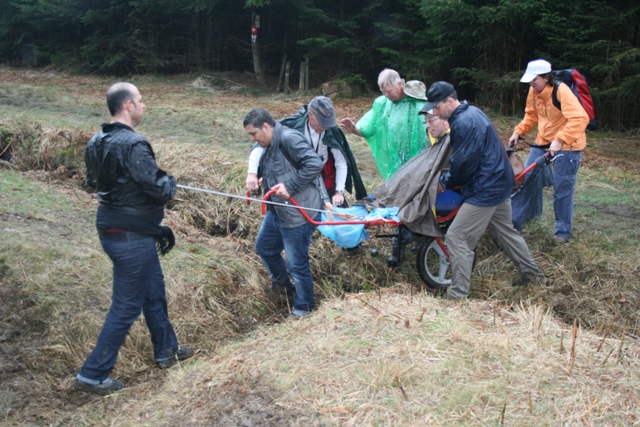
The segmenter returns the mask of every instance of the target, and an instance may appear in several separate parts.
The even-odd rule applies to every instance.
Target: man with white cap
[[[489,118],[479,109],[459,101],[454,87],[449,83],[441,81],[432,84],[427,93],[428,100],[422,111],[426,113],[431,110],[440,118],[448,120],[451,129],[450,140],[452,152],[448,171],[441,176],[439,191],[461,186],[462,204],[459,211],[445,235],[451,261],[452,273],[452,282],[448,290],[447,299],[465,298],[469,295],[471,273],[475,256],[475,248],[487,226],[499,245],[510,257],[521,272],[521,276],[513,282],[513,286],[523,286],[533,282],[547,284],[546,277],[536,264],[523,238],[512,226],[510,197],[514,182],[514,176],[505,148]]]
[[[553,166],[554,186],[554,208],[556,223],[555,240],[560,243],[567,243],[572,233],[574,187],[582,156],[582,152],[586,146],[586,128],[589,122],[589,118],[577,97],[566,84],[556,84],[550,63],[542,58],[530,62],[520,82],[530,84],[523,120],[518,124],[509,140],[509,144],[515,144],[521,136],[525,135],[537,127],[538,131],[535,140],[536,146],[532,147],[524,166],[528,166],[541,156],[547,148],[551,154],[556,156]],[[542,187],[538,191],[529,190],[537,199],[526,198],[518,199],[522,206],[514,204],[514,214],[535,205],[539,210],[528,217],[534,217],[542,213]],[[554,105],[552,97],[554,86],[557,86],[556,96],[561,106],[560,110]],[[515,220],[516,227],[521,228],[524,224]],[[542,185],[542,181],[536,179],[535,185]]]
[[[282,125],[301,132],[324,163],[322,174],[324,183],[333,205],[345,207],[344,190],[355,194],[357,200],[366,197],[367,193],[359,173],[355,160],[345,136],[337,125],[335,111],[332,101],[327,97],[319,96],[312,99],[310,103],[301,107],[295,115],[279,120]],[[264,148],[256,146],[252,149],[249,159],[248,173],[246,183],[249,190],[254,191],[258,190],[259,171],[258,167]]]

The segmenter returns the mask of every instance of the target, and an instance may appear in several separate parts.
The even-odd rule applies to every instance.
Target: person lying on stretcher
[[[393,238],[392,253],[388,260],[388,266],[393,267],[398,267],[401,261],[407,244],[413,240],[412,232],[428,236],[441,237],[442,234],[436,222],[434,208],[437,195],[438,181],[442,172],[447,170],[451,154],[449,132],[449,122],[437,116],[431,110],[425,114],[427,126],[427,134],[430,144],[419,154],[404,165],[384,184],[374,191],[369,200],[364,201],[368,207],[398,207],[397,215],[403,223],[399,228],[398,236]]]

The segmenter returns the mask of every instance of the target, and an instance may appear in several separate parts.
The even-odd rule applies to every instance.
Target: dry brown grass
[[[91,134],[78,129],[62,129],[51,127],[44,127],[40,125],[22,125],[16,130],[6,130],[0,125],[0,159],[4,161],[4,166],[23,171],[36,171],[53,172],[53,176],[59,178],[72,178],[78,173],[83,176],[82,168],[84,168],[83,155],[84,149]],[[13,123],[8,126],[12,127]]]
[[[117,399],[127,400],[127,407],[110,421],[116,425],[200,425],[375,426],[455,425],[464,426],[508,425],[531,426],[583,425],[604,426],[634,425],[640,421],[639,400],[636,391],[640,351],[637,343],[601,337],[577,327],[560,323],[542,306],[524,302],[510,309],[488,301],[445,303],[424,294],[407,294],[408,285],[400,285],[380,292],[349,295],[346,299],[326,301],[312,317],[301,321],[293,320],[275,327],[257,329],[248,339],[220,350],[217,354],[170,373],[169,379],[160,390],[151,390],[143,386],[122,393]],[[92,410],[78,415],[77,421],[91,422]]]

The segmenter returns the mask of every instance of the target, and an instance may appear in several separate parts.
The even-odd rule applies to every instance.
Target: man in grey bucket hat
[[[361,179],[355,160],[345,136],[337,125],[334,106],[330,98],[323,96],[319,96],[312,99],[308,106],[302,106],[295,115],[279,120],[281,124],[302,133],[325,164],[322,172],[324,184],[334,206],[347,206],[344,196],[344,190],[355,194],[357,200],[367,197],[367,192]],[[249,190],[255,193],[259,188],[259,180],[260,176],[259,165],[264,149],[258,146],[254,146],[249,157],[249,163],[246,183]]]
[[[335,112],[333,104],[330,98],[323,96],[319,96],[313,99],[312,99],[308,106],[308,110],[311,117],[312,115],[322,128],[331,128],[337,125]]]

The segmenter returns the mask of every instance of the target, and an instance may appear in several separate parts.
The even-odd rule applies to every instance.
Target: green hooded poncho
[[[426,102],[409,96],[397,101],[393,102],[384,96],[380,96],[374,101],[372,109],[359,120],[356,125],[370,146],[379,171],[385,182],[404,164],[424,149],[427,144],[425,117],[419,113]]]

